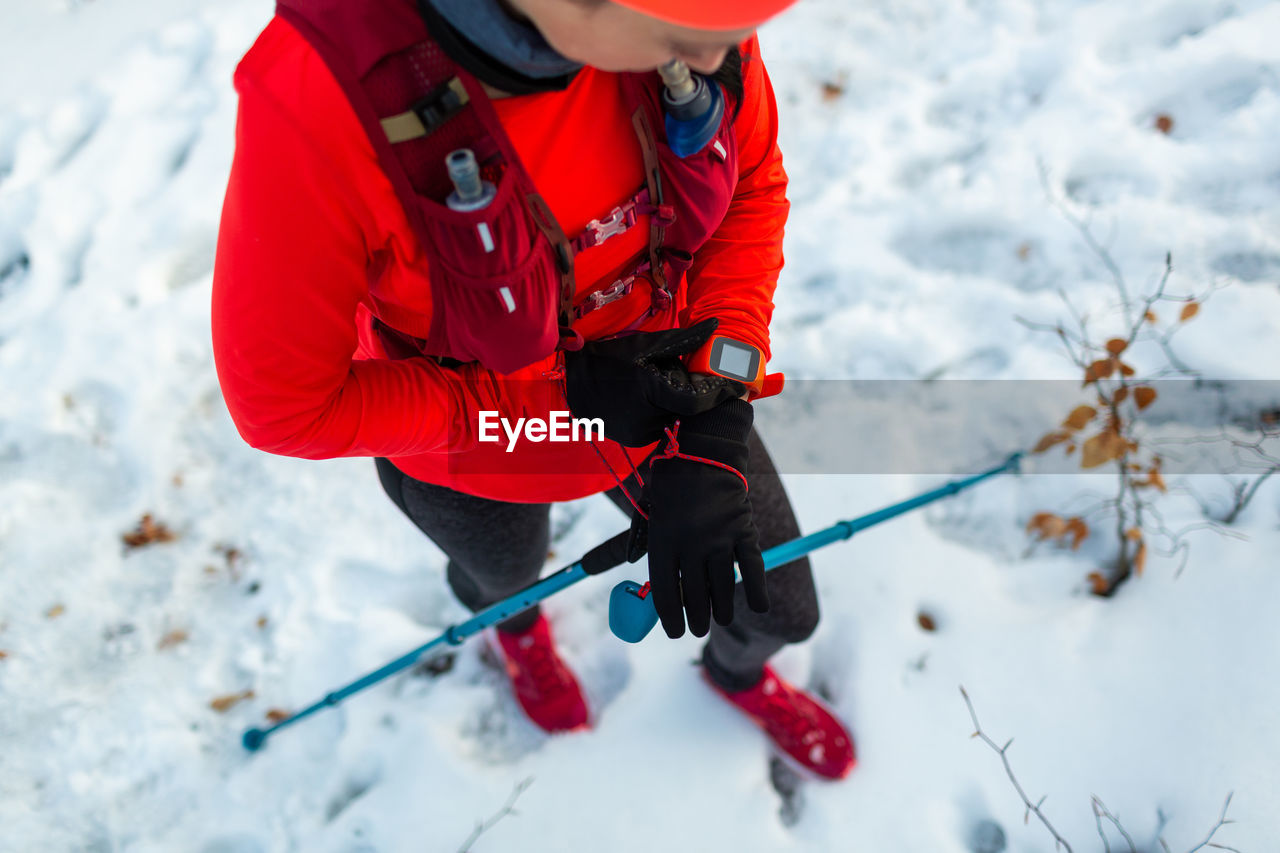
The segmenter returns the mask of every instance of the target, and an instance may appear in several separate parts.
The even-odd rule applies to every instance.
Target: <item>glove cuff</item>
[[[680,431],[681,436],[692,434],[741,442],[745,442],[753,424],[754,410],[751,404],[746,401],[737,398],[728,400],[705,413],[682,419]]]

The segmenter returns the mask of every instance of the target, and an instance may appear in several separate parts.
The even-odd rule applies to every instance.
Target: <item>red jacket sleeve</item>
[[[769,324],[773,309],[773,296],[783,261],[783,232],[790,206],[786,196],[787,179],[778,145],[778,115],[774,93],[759,53],[758,39],[754,37],[743,46],[744,99],[734,125],[738,145],[739,179],[728,213],[717,231],[699,252],[687,276],[688,302],[681,324],[687,326],[713,316],[719,319],[718,332],[754,344],[769,357]]]
[[[446,370],[429,359],[357,360],[356,308],[367,296],[367,210],[327,146],[339,128],[325,122],[324,108],[310,116],[308,107],[346,105],[336,84],[314,52],[263,68],[287,37],[276,20],[263,35],[259,62],[251,51],[235,77],[240,96],[235,153],[220,226],[213,284],[212,331],[217,373],[230,414],[242,437],[252,446],[279,454],[311,458],[402,455],[469,446],[469,416],[479,409],[502,409],[491,378],[484,371]],[[282,83],[290,88],[289,109],[270,93]],[[353,113],[342,125],[362,132]],[[277,74],[269,87],[260,84],[260,74]]]

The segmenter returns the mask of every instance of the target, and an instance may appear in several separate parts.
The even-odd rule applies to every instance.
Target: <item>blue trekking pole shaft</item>
[[[450,627],[433,640],[393,660],[382,667],[347,685],[328,694],[320,700],[265,729],[251,728],[242,735],[242,744],[251,751],[259,750],[268,736],[281,729],[326,708],[334,706],[350,696],[412,666],[428,652],[444,646],[458,646],[472,636],[521,612],[592,574],[598,574],[626,560],[631,533],[624,531],[592,549],[578,561],[533,584],[516,594],[475,613],[470,619]]]
[[[1014,453],[1002,464],[979,474],[950,482],[942,486],[858,518],[838,522],[827,528],[765,550],[762,555],[766,571],[785,565],[827,545],[849,539],[856,533],[925,505],[967,489],[989,478],[1018,469],[1022,454]],[[630,643],[639,643],[659,621],[647,584],[641,585],[633,581],[623,581],[615,586],[611,593],[609,611],[610,629],[618,638]]]
[[[1022,455],[1016,452],[1001,465],[979,474],[950,482],[938,488],[885,508],[854,519],[839,522],[821,531],[797,538],[764,551],[762,555],[766,570],[781,566],[837,541],[844,541],[859,532],[922,506],[965,490],[985,480],[1009,471],[1017,471]]]

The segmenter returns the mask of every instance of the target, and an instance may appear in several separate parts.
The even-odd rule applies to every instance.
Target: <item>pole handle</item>
[[[625,562],[634,563],[645,553],[643,527],[633,525],[631,529],[623,531],[594,547],[583,556],[579,563],[586,575],[600,574]]]

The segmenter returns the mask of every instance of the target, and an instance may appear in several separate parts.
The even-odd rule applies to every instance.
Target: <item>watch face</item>
[[[721,375],[747,383],[754,382],[759,370],[760,354],[756,348],[724,338],[717,338],[713,343],[709,361],[711,369]]]

